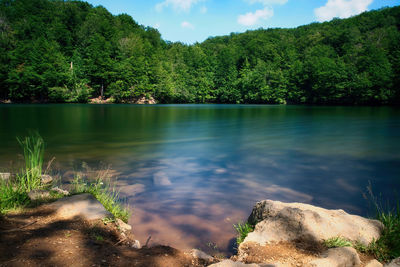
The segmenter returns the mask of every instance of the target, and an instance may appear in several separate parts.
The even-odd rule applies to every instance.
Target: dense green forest
[[[142,96],[153,96],[159,103],[245,103],[354,104],[400,104],[400,6],[368,12],[348,19],[335,19],[329,22],[312,24],[292,29],[263,29],[225,36],[210,38],[203,42],[190,45],[165,41],[156,29],[139,25],[129,15],[123,14],[115,16],[102,7],[94,7],[85,2],[52,0],[0,0],[0,99],[10,99],[15,102],[87,102],[90,97],[104,96],[113,98],[115,102],[130,102]]]

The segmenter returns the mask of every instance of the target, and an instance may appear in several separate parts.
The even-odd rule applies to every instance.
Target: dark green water
[[[127,105],[70,105],[0,105],[0,168],[6,169],[20,160],[17,154],[21,152],[14,137],[27,134],[27,129],[37,129],[47,142],[46,157],[57,157],[53,169],[68,178],[67,170],[80,170],[84,167],[98,168],[102,165],[110,165],[118,177],[118,183],[123,195],[127,197],[133,212],[131,222],[135,233],[143,243],[150,234],[151,240],[180,248],[205,247],[207,243],[216,243],[221,251],[226,251],[235,235],[232,224],[247,218],[255,202],[264,199],[305,202],[329,208],[342,209],[357,214],[368,215],[368,203],[362,195],[370,181],[376,193],[381,193],[389,199],[394,199],[394,190],[400,190],[400,109],[385,107],[333,107],[214,105],[163,105],[149,106]]]

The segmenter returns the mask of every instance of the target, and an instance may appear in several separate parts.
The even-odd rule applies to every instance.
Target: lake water
[[[167,244],[183,249],[195,247],[223,252],[228,252],[236,233],[231,225],[247,218],[255,202],[264,199],[305,202],[328,208],[343,209],[349,212],[364,215],[368,215],[368,203],[362,196],[370,182],[374,191],[388,199],[394,199],[396,189],[400,190],[400,109],[387,107],[321,107],[242,105],[77,105],[0,105],[0,170],[17,166],[21,151],[14,137],[26,135],[28,129],[37,129],[46,141],[46,158],[56,157],[52,172],[59,173],[66,180],[70,179],[72,171],[110,167],[118,178],[117,183],[122,195],[127,198],[133,213],[130,222],[136,235],[143,244],[151,234],[151,243]]]

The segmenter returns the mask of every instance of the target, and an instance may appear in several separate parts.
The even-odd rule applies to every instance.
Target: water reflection
[[[341,208],[353,213],[366,215],[368,205],[361,195],[370,180],[376,191],[391,198],[394,188],[400,188],[400,110],[395,108],[362,108],[328,107],[201,105],[163,106],[90,106],[82,105],[14,106],[0,106],[0,167],[5,168],[10,160],[17,161],[18,148],[14,136],[24,134],[27,128],[37,128],[48,143],[46,154],[56,157],[56,168],[64,172],[65,179],[71,179],[74,171],[81,171],[83,162],[93,168],[99,167],[99,162],[112,166],[122,195],[126,197],[133,211],[131,221],[135,233],[143,244],[151,234],[151,242],[169,244],[179,248],[199,247],[206,250],[208,242],[215,243],[220,251],[227,253],[235,233],[232,224],[246,219],[256,201],[268,198],[284,201],[304,202],[330,208]]]

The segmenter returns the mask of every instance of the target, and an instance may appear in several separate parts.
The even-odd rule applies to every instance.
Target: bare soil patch
[[[121,235],[114,223],[105,224],[101,221],[86,221],[78,217],[68,220],[59,219],[52,211],[42,207],[27,211],[9,214],[0,218],[0,266],[129,266],[174,266],[205,266],[204,262],[194,259],[182,252],[167,246],[156,246],[148,248],[136,249],[132,248],[134,237],[130,233],[126,236]]]

